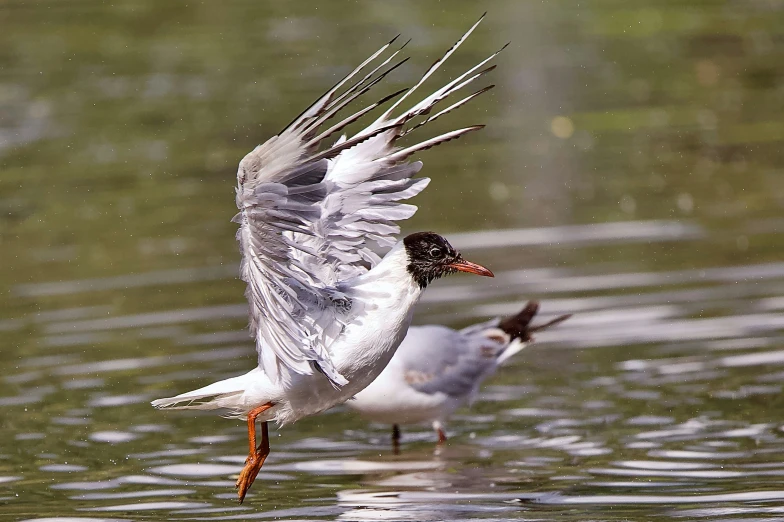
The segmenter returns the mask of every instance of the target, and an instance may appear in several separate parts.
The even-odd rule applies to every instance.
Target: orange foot
[[[235,487],[238,488],[239,502],[243,502],[247,492],[255,480],[260,470],[270,451],[268,431],[268,423],[265,421],[261,423],[262,428],[261,439],[261,443],[256,448],[256,436],[255,423],[257,416],[275,405],[271,403],[267,403],[250,411],[247,418],[248,430],[249,454],[244,467],[240,474]]]
[[[238,490],[239,502],[243,502],[247,492],[255,480],[268,454],[269,453],[255,453],[248,456],[245,462],[245,466],[241,472],[235,486]]]
[[[438,443],[439,445],[443,444],[448,441],[446,434],[442,428],[438,428]]]

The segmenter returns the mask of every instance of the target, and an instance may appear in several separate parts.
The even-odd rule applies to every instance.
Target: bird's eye
[[[444,253],[442,249],[437,247],[432,247],[429,252],[429,256],[433,259],[440,259],[444,257]]]

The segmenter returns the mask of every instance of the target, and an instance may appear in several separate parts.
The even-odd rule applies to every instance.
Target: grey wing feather
[[[332,365],[330,347],[349,318],[337,285],[369,270],[380,260],[371,245],[392,246],[399,231],[398,221],[411,217],[417,208],[400,202],[420,193],[430,181],[426,178],[412,179],[422,166],[420,162],[406,163],[408,156],[482,127],[474,126],[448,132],[402,149],[395,144],[401,136],[476,97],[472,94],[417,125],[408,125],[415,116],[428,114],[434,106],[488,71],[477,72],[493,55],[395,117],[391,111],[418,88],[443,63],[475,28],[478,22],[409,90],[398,92],[349,115],[325,130],[322,126],[403,62],[387,66],[400,50],[385,58],[379,58],[395,40],[386,44],[298,116],[286,129],[249,153],[239,164],[236,202],[240,211],[235,219],[240,225],[237,235],[242,253],[241,277],[247,284],[246,294],[250,307],[250,329],[255,338],[261,368],[276,383],[291,373],[308,374],[321,370],[337,387],[348,382]],[[346,127],[383,103],[405,92],[398,102],[367,127],[350,136],[344,135],[331,146],[319,151],[320,142],[333,133],[343,132]]]
[[[493,372],[498,365],[498,359],[510,343],[501,341],[499,334],[503,334],[491,324],[482,323],[483,328],[475,328],[468,334],[437,326],[410,327],[406,340],[401,344],[395,357],[401,357],[403,364],[405,381],[419,392],[430,394],[442,393],[455,397],[469,396],[476,391],[482,380]]]

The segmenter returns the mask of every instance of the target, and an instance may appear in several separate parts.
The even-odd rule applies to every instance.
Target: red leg
[[[260,444],[256,447],[256,434],[255,423],[257,416],[275,405],[271,403],[267,403],[250,411],[247,418],[248,428],[249,454],[244,467],[240,474],[235,487],[238,488],[239,502],[242,503],[247,492],[255,480],[257,475],[268,455],[270,451],[269,445],[268,428],[267,422],[262,422],[262,431]]]
[[[447,441],[447,437],[442,425],[440,421],[433,421],[433,429],[437,432],[438,438],[438,444],[440,445]]]
[[[442,444],[447,441],[447,437],[446,434],[442,428],[438,428],[438,444]]]
[[[400,429],[397,424],[393,424],[392,441],[393,449],[393,453],[397,456],[400,452],[400,448],[399,443],[401,436]]]

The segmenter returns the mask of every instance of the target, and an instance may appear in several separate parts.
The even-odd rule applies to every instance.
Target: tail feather
[[[227,409],[234,409],[234,403],[237,401],[231,400],[244,393],[241,391],[222,394],[216,394],[194,395],[192,391],[172,397],[158,399],[151,402],[152,406],[158,409],[189,409],[204,410]]]
[[[213,410],[220,409],[237,410],[240,398],[249,384],[250,373],[244,375],[219,381],[198,389],[171,397],[158,399],[151,402],[152,406],[158,409],[184,409]]]
[[[524,342],[519,339],[515,339],[510,342],[497,358],[497,364],[501,365],[508,359],[516,354],[525,348],[529,344],[528,342]]]

